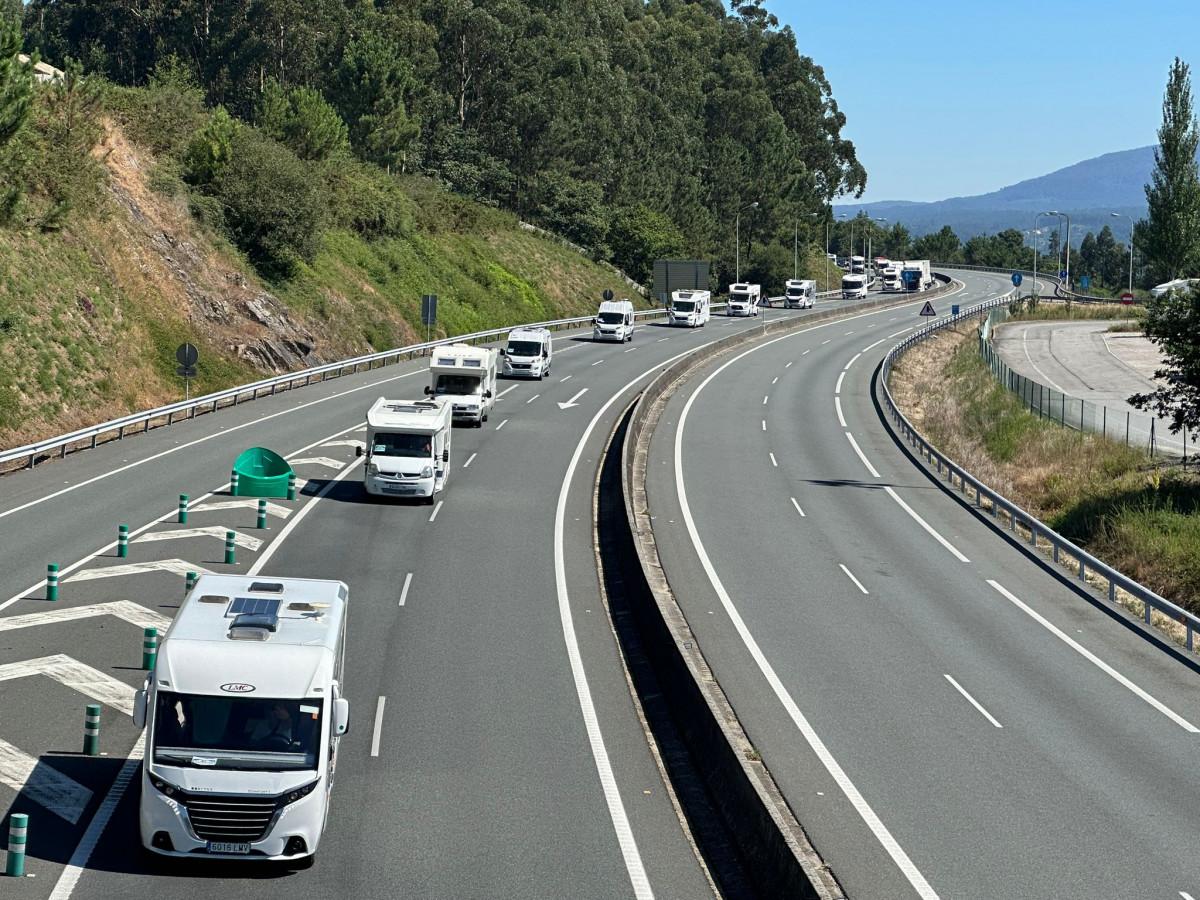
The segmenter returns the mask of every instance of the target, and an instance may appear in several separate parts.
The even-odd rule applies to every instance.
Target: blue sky
[[[1168,70],[1177,55],[1192,67],[1193,99],[1200,99],[1200,0],[1143,0],[1139,2],[1056,0],[1035,3],[982,0],[917,0],[908,4],[867,0],[850,4],[766,0],[765,7],[796,32],[798,49],[823,67],[836,101],[848,119],[842,135],[852,140],[869,177],[863,202],[886,200],[932,201],[987,192],[1103,154],[1156,143]]]

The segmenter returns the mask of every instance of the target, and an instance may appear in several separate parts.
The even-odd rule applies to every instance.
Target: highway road
[[[597,461],[621,408],[663,365],[722,335],[760,326],[760,321],[716,317],[702,330],[643,325],[629,345],[599,344],[567,332],[558,337],[552,373],[543,381],[503,381],[497,406],[483,429],[456,429],[449,485],[434,507],[365,501],[355,448],[374,397],[418,397],[427,381],[422,359],[349,376],[220,411],[7,476],[0,498],[0,811],[29,813],[28,876],[4,885],[4,898],[224,897],[246,888],[263,897],[704,897],[715,890],[678,813],[632,697],[596,577],[592,512]],[[142,751],[128,714],[140,671],[142,628],[166,628],[184,593],[184,571],[207,571],[342,579],[351,587],[345,695],[351,700],[351,731],[342,743],[330,821],[313,868],[302,871],[238,864],[147,866],[138,849],[136,763]],[[239,451],[264,445],[289,458],[302,481],[296,502],[272,501],[266,531],[256,529],[256,510],[226,492],[230,467]],[[99,758],[81,756],[84,706],[103,704]],[[58,600],[47,602],[43,583],[49,562],[62,567]],[[239,532],[236,564],[224,565],[222,536],[227,528]],[[116,556],[117,525],[132,529],[128,559]],[[188,523],[175,522],[179,494],[190,496]],[[770,309],[770,318],[808,314]]]
[[[690,377],[671,399],[649,443],[646,487],[655,540],[667,577],[711,668],[816,848],[854,900],[908,898],[1200,898],[1200,861],[1191,849],[1200,818],[1190,771],[1200,739],[1200,674],[1156,639],[1007,538],[930,478],[888,431],[874,381],[882,356],[918,322],[916,305],[833,322],[759,343],[715,360]],[[1008,290],[1005,277],[954,273],[965,285],[952,302],[967,304]]]

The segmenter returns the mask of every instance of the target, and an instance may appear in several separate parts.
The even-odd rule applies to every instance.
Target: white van
[[[757,284],[736,283],[730,285],[726,311],[727,316],[758,316],[761,296],[761,287]]]
[[[864,274],[848,274],[843,276],[841,290],[844,299],[866,299],[868,295],[868,287],[867,276]]]
[[[479,427],[487,420],[489,410],[493,407],[497,378],[497,350],[490,348],[471,346],[463,343],[434,347],[430,361],[431,384],[424,389],[426,394],[445,398],[451,402],[454,422],[465,422]]]
[[[785,282],[784,302],[785,308],[791,309],[800,308],[812,308],[814,305],[817,285],[815,280],[789,280]]]
[[[553,351],[551,333],[547,328],[518,328],[509,333],[506,347],[499,351],[503,362],[503,374],[508,377],[533,377],[541,380],[550,370]]]
[[[677,290],[672,293],[672,302],[668,312],[668,324],[674,326],[703,327],[710,317],[710,305],[711,295],[710,291],[694,290]]]
[[[634,310],[632,302],[628,299],[603,301],[594,320],[593,340],[625,342],[632,340],[634,325]]]
[[[193,860],[207,858],[292,861],[302,866],[312,859],[326,824],[340,738],[349,730],[349,705],[342,695],[348,589],[341,581],[203,574],[185,598],[157,653],[155,666],[134,699],[133,721],[146,732],[139,812],[140,842],[151,853]]]
[[[368,495],[422,498],[432,505],[436,494],[444,489],[450,465],[452,412],[449,401],[441,398],[418,400],[389,400],[380,397],[368,411],[365,453],[364,488]],[[359,447],[356,454],[362,457],[365,448]]]

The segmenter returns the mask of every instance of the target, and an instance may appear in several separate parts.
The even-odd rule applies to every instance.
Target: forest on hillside
[[[264,145],[226,122],[250,124],[304,162],[345,154],[392,175],[431,175],[453,190],[557,232],[644,281],[657,257],[713,258],[721,284],[732,278],[736,252],[743,277],[773,285],[792,274],[794,242],[821,244],[834,197],[861,194],[867,180],[852,143],[840,135],[845,122],[822,70],[800,47],[818,55],[821,36],[782,27],[761,0],[724,5],[716,0],[133,0],[30,0],[3,0],[8,15],[21,14],[23,45],[58,67],[70,61],[118,86],[194,84],[213,117],[202,147],[189,147],[185,173],[201,197],[220,193],[219,170],[238,150],[264,154]],[[300,240],[295,252],[312,253]]]

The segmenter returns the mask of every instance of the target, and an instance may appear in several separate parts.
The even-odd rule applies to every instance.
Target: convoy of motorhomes
[[[757,284],[735,283],[730,285],[726,309],[726,316],[758,316],[761,297],[761,286]]]
[[[672,301],[668,313],[668,324],[674,326],[703,327],[710,317],[710,305],[711,295],[709,291],[699,290],[677,290],[672,293]]]
[[[905,290],[912,292],[923,291],[932,286],[933,282],[929,260],[906,260],[902,268],[901,277]]]
[[[430,360],[431,385],[426,387],[425,394],[446,398],[451,403],[454,421],[467,423],[479,427],[487,420],[489,410],[493,407],[497,378],[497,350],[490,348],[471,346],[463,343],[434,347]]]
[[[848,274],[843,276],[842,283],[842,295],[844,299],[864,299],[868,296],[867,277],[865,274]]]
[[[159,645],[155,665],[134,700],[133,722],[146,730],[139,805],[141,844],[151,853],[188,859],[209,858],[283,860],[305,865],[317,850],[327,819],[340,739],[349,729],[349,707],[343,685],[348,589],[341,581],[201,573]]]
[[[856,255],[851,257],[851,274],[866,274],[866,262],[863,256]]]
[[[812,308],[814,304],[817,284],[815,280],[788,280],[785,285],[784,300],[785,307],[790,309],[799,308]]]
[[[508,376],[520,376],[541,379],[550,372],[553,351],[551,333],[548,329],[542,327],[513,329],[509,334],[506,347],[499,351],[503,361],[503,375]]]
[[[389,400],[381,397],[368,409],[365,447],[356,448],[359,456],[365,453],[364,488],[368,495],[419,498],[432,505],[436,494],[444,489],[450,466],[452,434],[451,402],[441,397],[418,400]]]
[[[594,320],[593,340],[624,342],[632,340],[634,328],[634,309],[631,301],[627,299],[602,301],[598,313]]]

